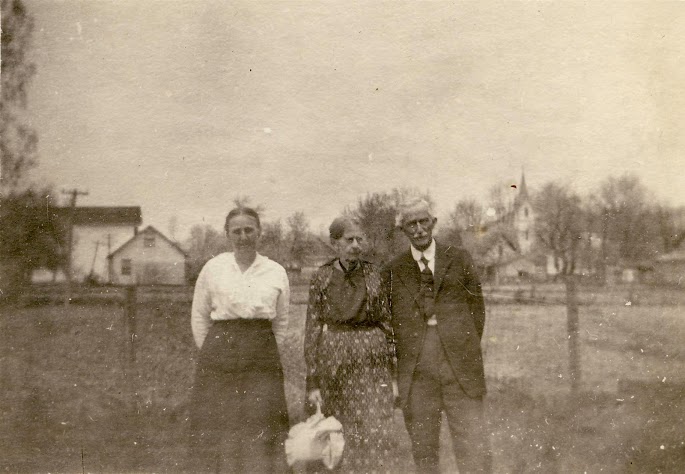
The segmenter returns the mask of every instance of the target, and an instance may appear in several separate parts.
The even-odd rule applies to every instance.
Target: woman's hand
[[[308,402],[312,404],[314,406],[323,404],[323,400],[322,398],[320,389],[316,389],[309,391],[309,392],[307,396]]]

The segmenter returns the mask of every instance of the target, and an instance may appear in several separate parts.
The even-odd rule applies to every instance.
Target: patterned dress
[[[305,357],[307,364],[307,390],[320,389],[323,400],[323,413],[334,416],[343,424],[345,443],[342,463],[336,471],[350,473],[396,473],[393,431],[393,407],[392,378],[394,357],[388,295],[377,269],[370,262],[361,262],[354,270],[342,271],[336,259],[321,267],[313,277],[310,288],[305,337]]]

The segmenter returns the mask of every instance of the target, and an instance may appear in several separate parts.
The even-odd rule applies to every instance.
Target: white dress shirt
[[[200,272],[195,287],[191,313],[191,326],[196,345],[201,348],[213,321],[239,319],[267,319],[272,321],[272,329],[277,343],[280,347],[285,339],[288,326],[288,317],[290,290],[286,271],[282,266],[266,257],[258,254],[250,267],[242,273],[232,252],[225,252],[209,260]]]
[[[435,262],[436,246],[434,238],[431,243],[427,249],[422,252],[411,246],[411,251],[413,259],[416,261],[421,271],[425,270],[425,265],[421,261],[422,255],[428,262],[428,266],[430,270],[433,275],[435,274]],[[437,326],[437,319],[435,315],[431,315],[427,322],[427,326]]]
[[[431,271],[431,273],[435,274],[435,264],[436,244],[434,238],[431,243],[427,249],[422,252],[411,246],[411,251],[413,258],[417,263],[422,272],[425,268],[423,263],[420,261],[422,255],[428,262],[428,266]]]

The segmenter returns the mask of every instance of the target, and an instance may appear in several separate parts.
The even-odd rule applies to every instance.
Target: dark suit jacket
[[[436,243],[434,282],[435,314],[438,322],[437,329],[449,362],[462,388],[467,395],[475,398],[484,395],[486,390],[483,361],[480,344],[484,329],[485,315],[481,286],[470,255],[462,248],[444,247]],[[419,305],[420,271],[409,250],[391,261],[385,269],[385,278],[390,286],[392,323],[396,345],[398,386],[402,404],[406,403],[410,391],[413,373],[423,344],[426,327]]]

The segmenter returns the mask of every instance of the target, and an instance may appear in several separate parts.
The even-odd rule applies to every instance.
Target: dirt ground
[[[489,304],[484,344],[489,392],[487,399],[495,472],[681,472],[685,462],[685,345],[685,318],[677,305],[612,305],[580,306],[581,390],[573,396],[570,392],[565,308],[560,305],[533,305]],[[193,378],[195,352],[189,325],[188,303],[160,302],[138,304],[134,326],[128,326],[125,310],[117,304],[17,307],[0,307],[0,469],[7,472],[177,472],[184,458],[188,400]],[[291,338],[283,356],[288,400],[293,423],[302,419],[304,379],[301,353],[304,305],[293,305]],[[396,412],[399,457],[408,473],[414,471],[400,411]],[[443,437],[443,472],[457,472],[446,430]]]

